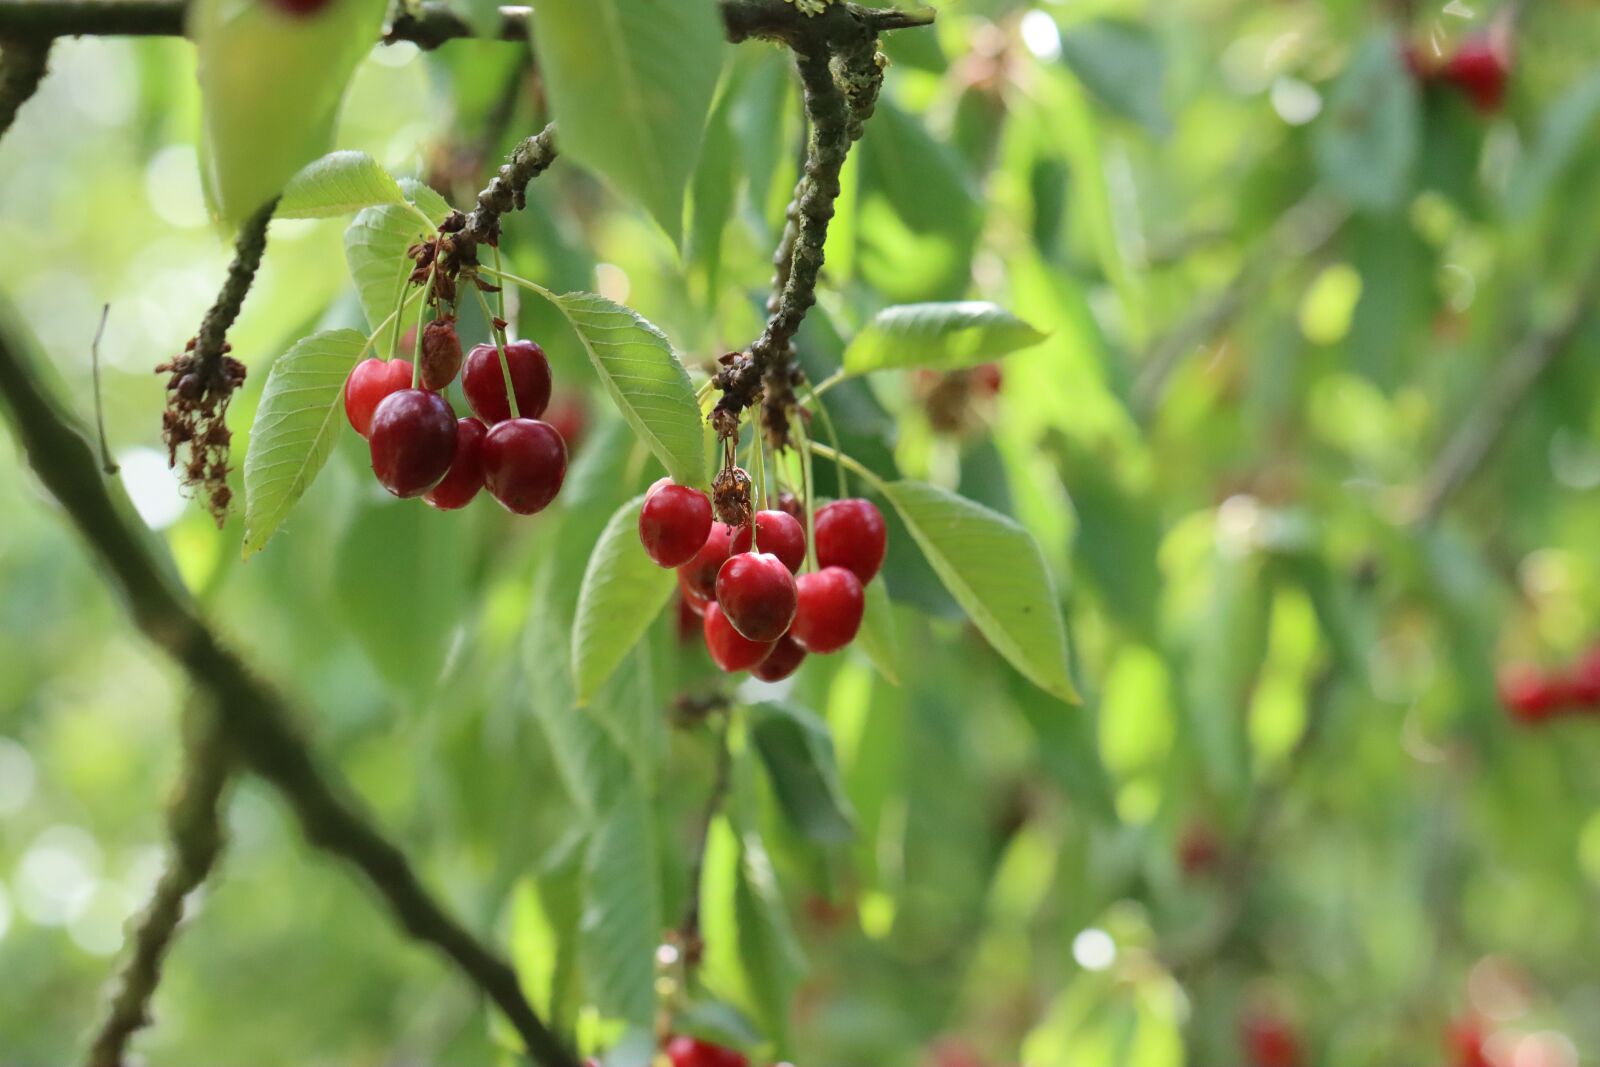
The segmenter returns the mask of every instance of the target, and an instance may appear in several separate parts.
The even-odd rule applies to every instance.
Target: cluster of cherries
[[[746,524],[732,525],[714,519],[711,501],[702,491],[663,478],[650,488],[640,513],[639,532],[645,551],[658,566],[677,569],[682,601],[700,618],[704,641],[713,661],[726,673],[748,670],[764,681],[777,681],[794,673],[808,653],[825,654],[844,648],[856,637],[865,611],[864,587],[879,571],[886,551],[886,527],[880,511],[865,499],[846,499],[829,504],[815,513],[815,572],[799,573],[807,555],[806,532],[793,497],[785,497],[791,510],[757,510]]]
[[[1504,103],[1511,66],[1509,41],[1505,33],[1492,30],[1465,39],[1451,56],[1442,59],[1413,44],[1405,45],[1403,56],[1411,75],[1423,83],[1439,82],[1459,89],[1479,111],[1487,114],[1499,111]]]
[[[1520,723],[1535,724],[1563,715],[1600,711],[1600,646],[1595,646],[1564,669],[1542,670],[1530,664],[1515,664],[1503,670],[1498,680],[1499,698],[1510,715]]]
[[[686,1035],[679,1035],[670,1039],[665,1047],[666,1055],[674,1067],[747,1067],[748,1059],[737,1051]]]
[[[344,402],[349,424],[369,442],[372,468],[379,482],[397,498],[419,497],[440,510],[462,509],[484,488],[512,513],[527,515],[541,511],[559,494],[567,468],[567,443],[559,429],[540,419],[549,404],[552,382],[549,364],[541,347],[530,341],[509,342],[501,350],[492,344],[479,344],[463,359],[453,319],[439,317],[424,328],[419,361],[368,359],[354,367],[345,385]],[[474,417],[458,418],[441,392],[458,376]],[[508,376],[515,407],[508,398]]]

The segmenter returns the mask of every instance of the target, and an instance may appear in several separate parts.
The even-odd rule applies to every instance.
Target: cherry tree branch
[[[133,934],[133,952],[121,972],[104,1021],[93,1039],[85,1061],[88,1067],[122,1067],[131,1035],[150,1022],[149,1005],[160,979],[162,963],[183,917],[186,900],[209,876],[223,847],[221,804],[233,765],[213,709],[195,697],[186,713],[187,742],[182,777],[167,816],[171,857]]]
[[[194,354],[197,365],[196,372],[204,381],[213,376],[224,352],[227,332],[236,320],[257,273],[266,248],[268,227],[277,203],[275,197],[242,223],[236,240],[235,255],[229,266],[226,278],[216,300],[204,315],[196,337]]]
[[[8,36],[0,32],[0,138],[9,130],[19,109],[35,92],[46,71],[50,42]]]
[[[577,1067],[577,1062],[526,1001],[513,968],[465,928],[424,887],[404,854],[358,808],[345,785],[316,762],[285,696],[251,670],[204,622],[197,606],[150,535],[101,477],[93,448],[73,417],[41,379],[11,310],[0,305],[0,396],[27,461],[101,564],[140,631],[188,674],[195,687],[215,704],[222,729],[242,764],[279,790],[311,844],[355,867],[382,899],[401,928],[415,940],[433,946],[502,1010],[535,1060],[549,1067]]]

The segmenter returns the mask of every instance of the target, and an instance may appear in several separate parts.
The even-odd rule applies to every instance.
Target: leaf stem
[[[809,387],[812,398],[819,397],[836,385],[847,379],[850,374],[842,367],[818,383]]]
[[[550,289],[530,280],[505,271],[480,265],[477,271],[522,287],[552,302],[556,302],[556,296]]]
[[[880,493],[886,495],[886,483],[876,474],[853,458],[837,449],[811,441],[808,445],[809,450],[826,458],[831,458],[838,464],[851,470]]]

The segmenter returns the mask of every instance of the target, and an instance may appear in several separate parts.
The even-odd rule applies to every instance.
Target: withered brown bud
[[[731,526],[746,526],[752,519],[752,481],[747,472],[737,466],[721,469],[713,481],[713,505],[718,519]]]
[[[421,381],[426,388],[436,392],[444,389],[455,379],[462,365],[463,355],[453,316],[430,321],[423,331],[421,349],[420,373]]]

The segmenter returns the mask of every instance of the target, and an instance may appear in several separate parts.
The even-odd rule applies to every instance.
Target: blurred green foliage
[[[708,981],[742,1016],[705,1004],[683,1026],[776,1048],[802,1066],[1240,1064],[1240,1019],[1267,1012],[1293,1024],[1311,1064],[1447,1063],[1450,1021],[1483,1014],[1496,1065],[1567,1067],[1599,1058],[1600,724],[1578,719],[1519,729],[1495,699],[1498,665],[1571,662],[1600,631],[1600,337],[1587,321],[1500,423],[1495,404],[1524,342],[1592,297],[1600,218],[1588,203],[1600,168],[1600,13],[1590,5],[1331,2],[968,2],[942,4],[937,28],[893,35],[886,97],[847,166],[819,304],[800,335],[800,356],[817,381],[888,304],[990,299],[1049,335],[1005,361],[999,394],[905,370],[842,383],[826,399],[845,449],[869,467],[954,488],[1028,528],[1062,591],[1080,708],[1034,689],[974,633],[893,514],[885,581],[895,603],[898,687],[855,651],[811,662],[785,687],[738,686],[762,711],[737,734],[729,805],[711,832],[704,900]],[[683,910],[697,818],[714,774],[710,730],[671,727],[672,700],[716,685],[702,651],[662,616],[583,714],[574,713],[567,641],[585,561],[612,512],[654,479],[563,319],[540,301],[518,301],[516,329],[550,351],[559,399],[584,404],[588,422],[560,506],[529,522],[480,504],[453,516],[391,502],[367,475],[362,442],[342,433],[327,467],[267,550],[242,563],[238,516],[221,531],[177,494],[158,447],[161,363],[194,332],[228,261],[200,191],[195,53],[183,40],[67,39],[0,151],[0,276],[83,414],[91,411],[90,340],[105,303],[103,413],[126,487],[223,633],[309,711],[311,733],[451,905],[511,950],[534,1001],[590,1043],[617,1038],[596,1013],[648,1022],[649,989],[587,986],[572,958],[633,961]],[[10,1063],[67,1062],[81,1046],[133,914],[160,870],[160,805],[175,775],[183,678],[139,640],[7,437],[0,492],[0,1047]],[[301,843],[276,799],[251,782],[229,804],[230,846],[174,952],[140,1051],[154,1064],[475,1063],[510,1058],[506,1034],[451,972],[398,936],[364,889]],[[575,165],[558,164],[507,222],[506,267],[558,291],[595,290],[639,310],[697,366],[754,338],[799,146],[798,90],[779,49],[730,48],[689,187],[684,256],[644,209]],[[467,204],[505,150],[548,117],[518,45],[457,41],[433,53],[380,46],[357,69],[332,139]],[[344,220],[279,221],[232,342],[252,373],[232,412],[238,457],[271,360],[312,329],[363,325],[342,252]],[[1400,42],[1440,55],[1513,14],[1515,59],[1506,108],[1483,115],[1447,85],[1407,77]],[[1463,426],[1496,429],[1495,448],[1432,522],[1416,514],[1444,445]],[[827,723],[837,782],[784,761]],[[785,818],[797,795],[826,807],[822,824]],[[580,901],[580,885],[627,891]]]

